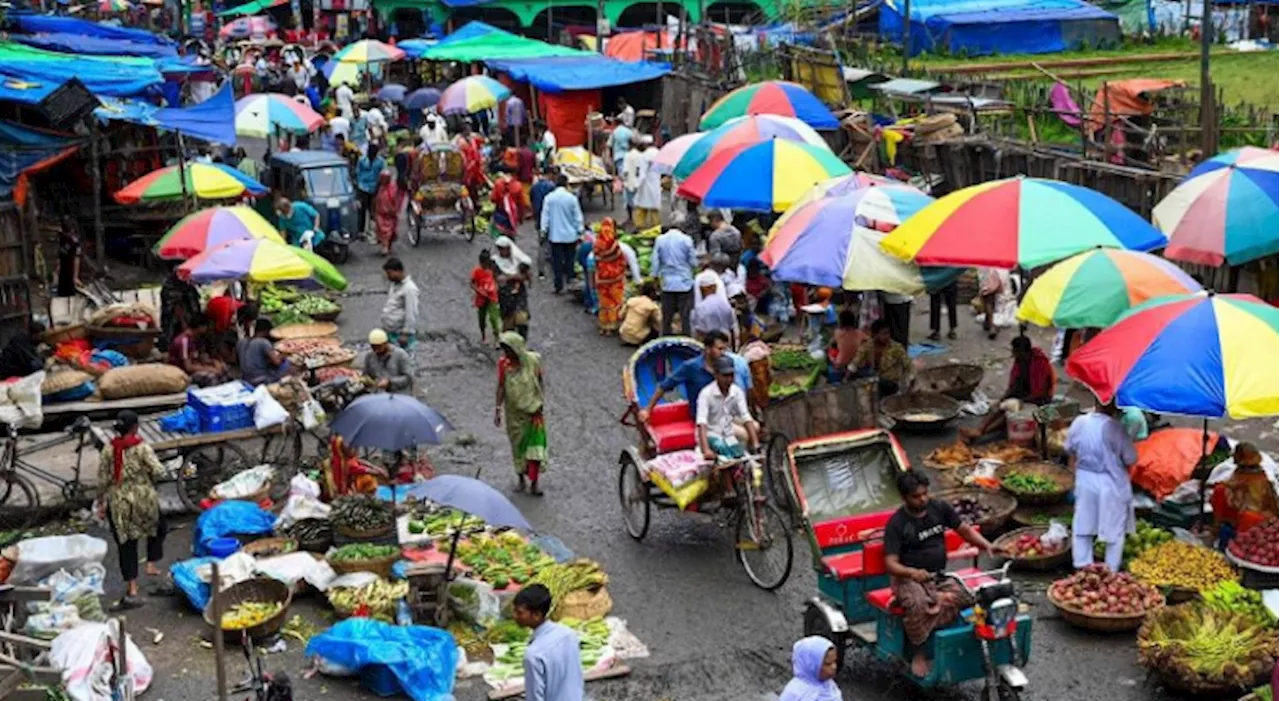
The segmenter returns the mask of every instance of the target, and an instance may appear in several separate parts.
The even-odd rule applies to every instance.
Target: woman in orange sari
[[[614,221],[609,217],[602,221],[592,249],[596,265],[596,293],[598,297],[598,321],[600,335],[615,333],[619,327],[621,311],[624,303],[626,274],[628,268],[626,260],[617,241]]]

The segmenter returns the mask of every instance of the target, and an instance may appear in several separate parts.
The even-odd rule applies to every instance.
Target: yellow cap
[[[374,329],[369,333],[368,340],[369,344],[374,346],[388,344],[388,337],[386,332],[381,329]]]

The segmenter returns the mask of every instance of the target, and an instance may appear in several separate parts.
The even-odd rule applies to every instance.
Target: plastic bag
[[[304,580],[322,591],[336,576],[330,565],[325,560],[317,560],[308,552],[295,552],[258,560],[255,565],[256,572],[285,583],[291,587],[295,586],[299,580]]]
[[[46,376],[45,372],[40,371],[13,382],[0,384],[0,424],[10,425],[24,429],[38,429],[43,421],[41,388]]]
[[[51,591],[49,603],[60,604],[71,604],[84,594],[99,595],[104,593],[103,584],[106,573],[105,567],[100,563],[92,563],[72,572],[62,569],[40,580],[38,585]],[[38,610],[36,606],[47,602],[28,602],[28,611]]]
[[[332,579],[324,589],[351,588],[356,589],[364,587],[380,578],[377,574],[365,571],[360,571],[343,574]]]
[[[241,499],[261,490],[275,475],[275,468],[269,465],[260,465],[248,470],[244,470],[230,478],[214,486],[211,491],[213,498],[221,500],[236,499]]]
[[[67,536],[52,536],[23,540],[16,545],[15,564],[8,580],[9,584],[20,585],[35,584],[40,580],[62,569],[73,571],[95,564],[100,565],[107,552],[107,544],[105,540],[82,534]]]
[[[290,482],[289,496],[299,495],[319,500],[321,492],[319,484],[302,473],[294,475]]]
[[[326,413],[320,403],[313,399],[309,399],[300,406],[300,416],[303,426],[308,430],[314,429],[325,422],[327,417]]]
[[[394,675],[400,686],[414,701],[451,701],[458,656],[454,637],[444,630],[425,626],[400,627],[365,618],[353,618],[342,621],[311,639],[304,652],[308,656],[318,656],[327,662],[358,672],[375,665],[383,666]]]
[[[1049,528],[1045,533],[1040,536],[1040,542],[1049,550],[1056,551],[1060,546],[1066,542],[1069,536],[1069,532],[1067,528],[1063,523],[1056,520],[1051,520]]]
[[[259,385],[253,392],[254,416],[255,427],[260,430],[284,423],[288,418],[288,413],[280,403],[272,396],[265,385]]]
[[[492,586],[484,582],[464,577],[450,582],[448,590],[451,609],[463,620],[487,628],[497,621],[501,612],[501,604]]]
[[[270,535],[276,519],[274,515],[249,502],[232,500],[220,503],[206,511],[197,519],[194,536],[193,551],[197,557],[210,555],[210,544],[218,538],[229,537],[239,534],[252,535]]]
[[[208,557],[201,557],[173,563],[170,567],[169,571],[175,585],[185,596],[187,600],[193,608],[199,611],[203,611],[211,599],[211,587],[199,574],[201,568],[219,560],[218,558]]]
[[[201,429],[198,414],[191,406],[185,406],[180,409],[159,419],[159,424],[161,429],[168,432],[187,433],[199,433]]]
[[[42,612],[29,615],[22,629],[25,634],[40,639],[53,639],[63,632],[79,626],[84,622],[80,617],[78,608],[73,604],[61,604],[50,606],[46,604]]]
[[[331,506],[311,497],[298,495],[290,495],[275,522],[274,528],[278,533],[286,529],[299,521],[311,519],[327,519],[331,511]]]
[[[62,633],[52,641],[49,656],[51,666],[62,671],[62,677],[67,696],[75,701],[112,701],[111,679],[113,675],[111,623],[84,623],[79,626]],[[132,678],[135,694],[140,694],[150,686],[153,676],[153,669],[130,636],[125,641],[126,650],[127,674]]]

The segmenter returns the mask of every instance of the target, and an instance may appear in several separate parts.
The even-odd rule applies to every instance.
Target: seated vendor
[[[383,329],[375,329],[367,336],[372,350],[363,357],[362,373],[373,380],[377,389],[394,393],[412,394],[412,374],[408,353],[402,348],[389,342],[388,334]]]
[[[734,383],[736,369],[733,360],[722,354],[714,362],[715,380],[703,388],[697,396],[695,418],[699,447],[705,460],[714,461],[716,457],[739,458],[745,454],[741,442],[745,440],[753,452],[758,448],[759,424],[751,417],[744,390]]]
[[[171,341],[168,351],[168,363],[185,371],[193,383],[200,387],[206,387],[224,382],[227,378],[227,364],[213,357],[209,351],[209,320],[201,314],[193,319],[188,327]]]
[[[237,357],[243,380],[252,385],[270,384],[278,381],[288,374],[292,369],[288,360],[275,349],[270,339],[270,333],[273,327],[272,322],[265,318],[259,318],[255,323],[253,336],[241,340],[237,345]]]
[[[1210,501],[1215,519],[1219,525],[1219,541],[1223,546],[1238,533],[1274,517],[1280,509],[1280,505],[1275,488],[1262,467],[1262,456],[1256,446],[1246,441],[1237,444],[1232,456],[1236,467],[1230,478],[1214,487]]]
[[[1005,426],[1007,406],[1025,403],[1043,405],[1053,401],[1056,385],[1056,375],[1050,360],[1042,351],[1032,346],[1030,339],[1019,335],[1010,341],[1013,359],[1007,391],[1000,399],[995,409],[989,412],[979,429],[961,429],[961,439],[970,440],[984,436]],[[1011,404],[1007,400],[1017,400]]]
[[[684,395],[688,398],[691,419],[696,409],[696,401],[703,388],[715,381],[714,366],[717,359],[723,356],[730,356],[728,352],[729,340],[727,335],[718,331],[712,331],[703,336],[704,352],[698,356],[683,362],[662,381],[646,406],[640,410],[638,417],[641,423],[646,423],[652,411],[665,394],[680,386],[684,386]],[[737,384],[745,390],[750,390],[750,369],[746,365],[745,360],[741,363],[731,356],[735,366]]]
[[[973,603],[967,593],[955,580],[938,578],[947,565],[946,530],[953,530],[968,543],[984,550],[989,557],[994,554],[993,545],[971,526],[963,523],[950,502],[929,498],[929,478],[911,469],[897,474],[896,485],[903,502],[887,522],[884,533],[885,564],[896,604],[903,609],[903,627],[907,641],[914,650],[910,670],[918,677],[927,677],[931,666],[924,645],[933,631],[956,621],[960,611]]]
[[[888,323],[884,319],[874,321],[871,327],[871,342],[861,344],[854,356],[852,364],[858,376],[878,378],[880,397],[890,396],[897,393],[905,385],[911,370],[911,363],[906,349],[899,343],[892,339]]]
[[[302,201],[292,201],[284,197],[276,199],[277,226],[281,234],[290,245],[312,249],[325,239],[318,211],[311,205]]]

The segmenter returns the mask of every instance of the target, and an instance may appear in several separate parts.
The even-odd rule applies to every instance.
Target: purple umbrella
[[[436,105],[439,101],[442,93],[436,88],[427,87],[418,89],[408,94],[405,98],[403,104],[407,109],[416,110],[421,110]]]
[[[450,507],[482,519],[491,526],[532,530],[531,526],[515,506],[501,493],[483,481],[469,477],[453,475],[441,475],[429,480],[415,484],[406,493],[407,498],[428,499],[440,505]]]
[[[376,94],[377,99],[385,102],[400,103],[404,100],[407,91],[407,87],[399,84],[390,83],[383,86]]]
[[[330,429],[341,436],[349,445],[391,451],[402,451],[412,446],[423,444],[439,444],[441,433],[454,429],[449,421],[435,410],[409,395],[385,393],[362,396],[353,401],[334,418]]]

